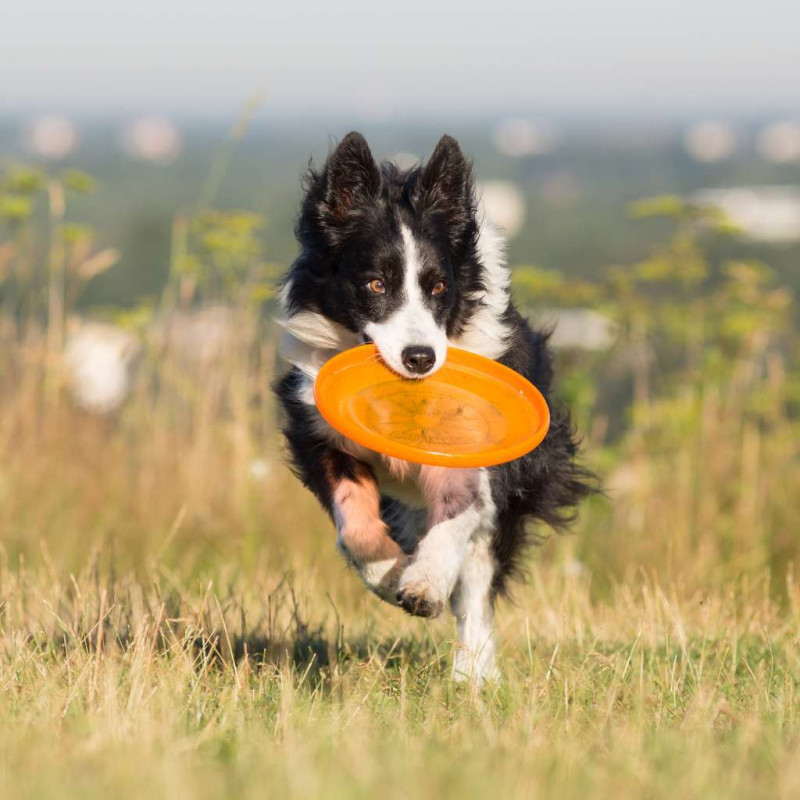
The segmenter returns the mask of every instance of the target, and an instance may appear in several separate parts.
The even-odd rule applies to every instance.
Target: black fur
[[[510,577],[520,573],[520,556],[526,545],[541,536],[528,530],[526,522],[543,522],[555,530],[562,531],[577,518],[577,505],[586,497],[598,491],[599,484],[596,476],[577,462],[579,442],[568,412],[557,406],[552,397],[553,363],[547,344],[549,334],[534,330],[511,304],[506,315],[513,333],[509,349],[499,361],[524,376],[543,393],[551,410],[551,424],[546,438],[538,448],[521,458],[492,468],[492,495],[498,511],[498,521],[492,545],[499,565],[494,582],[495,592],[504,592]]]
[[[390,163],[377,166],[361,134],[348,133],[320,172],[310,168],[306,180],[306,193],[296,228],[301,253],[287,276],[286,304],[289,315],[301,310],[314,311],[356,333],[366,322],[383,320],[392,313],[398,292],[374,296],[364,286],[377,277],[393,290],[402,284],[402,248],[398,246],[400,224],[407,226],[422,245],[423,282],[445,281],[447,289],[441,296],[428,299],[437,320],[446,327],[448,337],[457,338],[470,321],[486,276],[478,254],[479,231],[471,168],[454,139],[444,136],[426,165],[403,172]],[[542,522],[559,530],[573,521],[578,503],[596,489],[595,477],[577,463],[578,443],[567,412],[554,409],[551,394],[553,368],[545,334],[533,330],[510,302],[503,318],[509,332],[505,352],[498,360],[536,384],[548,400],[552,411],[551,429],[541,446],[528,455],[490,470],[492,493],[499,517],[492,545],[499,566],[493,586],[496,593],[506,589],[508,578],[519,571],[520,554],[531,537],[526,531],[526,522]],[[276,391],[288,418],[284,430],[297,475],[331,513],[331,487],[338,478],[372,475],[371,468],[332,446],[314,427],[314,409],[299,400],[302,378],[296,367],[276,383]],[[384,497],[384,502],[397,515],[397,502]]]

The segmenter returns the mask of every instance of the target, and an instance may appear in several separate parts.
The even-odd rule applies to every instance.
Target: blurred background
[[[583,509],[579,535],[538,551],[543,565],[591,580],[596,593],[633,571],[649,569],[690,589],[766,571],[777,594],[800,549],[798,314],[794,297],[800,286],[800,60],[797,5],[775,0],[744,7],[719,0],[549,4],[408,3],[382,12],[369,3],[284,6],[238,0],[220,6],[182,2],[61,4],[51,0],[18,5],[3,12],[4,79],[0,88],[0,541],[7,558],[49,559],[56,569],[73,569],[90,558],[139,570],[157,559],[191,575],[224,561],[247,571],[267,562],[281,569],[315,560],[342,582],[329,524],[285,468],[269,381],[283,366],[275,354],[275,282],[296,254],[293,230],[303,168],[352,128],[365,133],[376,157],[411,164],[425,159],[442,133],[454,134],[474,160],[484,213],[506,231],[517,302],[534,321],[551,327],[561,366],[558,393],[575,410],[589,464],[602,475],[608,493]]]

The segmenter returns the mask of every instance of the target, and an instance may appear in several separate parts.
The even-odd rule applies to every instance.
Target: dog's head
[[[363,136],[351,132],[341,141],[320,171],[309,169],[305,196],[296,231],[303,250],[290,272],[282,294],[289,315],[305,312],[321,315],[365,341],[373,340],[386,364],[403,377],[418,378],[434,373],[444,362],[449,338],[459,334],[470,318],[484,279],[477,251],[479,235],[471,167],[454,138],[443,136],[426,165],[403,171],[388,162],[378,167]]]

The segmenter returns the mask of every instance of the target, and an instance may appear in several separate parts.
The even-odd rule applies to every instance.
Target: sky
[[[549,0],[545,2],[423,2],[411,0],[395,3],[272,2],[268,0],[152,0],[88,2],[59,0],[27,0],[6,4],[0,18],[0,113],[56,111],[93,114],[154,111],[211,116],[234,113],[253,94],[263,94],[272,112],[291,116],[350,115],[383,119],[450,114],[477,117],[499,114],[573,113],[704,114],[800,113],[800,4],[793,0],[625,0]]]

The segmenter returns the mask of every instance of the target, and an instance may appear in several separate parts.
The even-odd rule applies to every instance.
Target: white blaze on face
[[[383,359],[389,367],[404,377],[415,378],[427,377],[439,369],[445,361],[447,350],[447,337],[445,329],[438,325],[430,308],[426,305],[420,281],[422,263],[414,237],[406,226],[401,226],[405,258],[404,271],[403,304],[381,323],[369,322],[363,330],[375,343]],[[403,365],[402,354],[405,349],[413,346],[431,347],[435,354],[435,363],[432,369],[424,375],[413,374]]]

